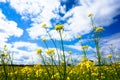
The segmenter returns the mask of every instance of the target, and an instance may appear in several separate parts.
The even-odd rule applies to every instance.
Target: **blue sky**
[[[42,38],[46,38],[50,48],[55,48],[49,39],[50,38],[46,35],[46,31],[40,26],[44,23],[46,23],[48,29],[50,34],[52,35],[52,38],[56,40],[56,44],[60,45],[60,39],[58,33],[54,30],[54,26],[57,24],[63,24],[65,29],[64,34],[63,32],[65,50],[67,55],[68,50],[73,52],[72,56],[74,58],[72,59],[76,59],[80,60],[81,59],[77,57],[82,55],[81,54],[81,47],[80,42],[77,38],[78,35],[82,35],[82,40],[81,40],[84,44],[88,44],[90,47],[88,55],[89,58],[95,60],[95,58],[93,52],[91,52],[95,50],[93,42],[91,40],[91,35],[90,20],[88,16],[89,12],[94,14],[93,18],[96,26],[103,26],[105,30],[103,31],[102,36],[102,50],[103,48],[106,53],[104,54],[109,54],[108,48],[109,44],[113,43],[116,48],[116,49],[120,51],[119,45],[120,43],[120,0],[0,0],[0,50],[2,50],[4,45],[7,44],[10,50],[15,52],[14,53],[14,63],[21,64],[29,64],[33,63],[33,60],[36,64],[39,60],[36,54],[35,55],[35,50],[40,47],[44,49],[46,49],[44,44],[41,40]]]

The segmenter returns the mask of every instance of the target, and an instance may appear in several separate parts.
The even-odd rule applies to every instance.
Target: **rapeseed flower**
[[[78,39],[81,39],[82,36],[77,36]]]
[[[112,58],[112,54],[108,54],[107,57],[108,58]]]
[[[47,52],[46,53],[49,55],[51,55],[55,53],[54,49],[49,49],[45,51]]]
[[[83,49],[88,49],[90,47],[87,45],[85,46],[80,47]]]
[[[98,32],[100,32],[104,30],[104,28],[102,27],[97,27],[95,31]]]
[[[1,56],[4,57],[6,57],[10,54],[7,54],[3,52],[2,52]]]
[[[42,38],[42,41],[45,42],[46,40],[46,38]]]
[[[55,30],[59,31],[57,30],[63,30],[64,28],[65,27],[61,24],[57,24],[55,27]]]
[[[87,15],[89,16],[87,17],[92,17],[94,15],[91,13]]]
[[[84,57],[83,56],[81,61],[84,62],[88,61],[88,58]]]
[[[66,80],[70,80],[70,78],[68,76]]]
[[[66,63],[63,61],[62,60],[61,65],[64,65]]]
[[[7,65],[7,62],[3,62],[4,65]]]
[[[69,55],[73,53],[71,52],[70,50],[68,53]]]
[[[4,50],[7,51],[8,49],[7,45],[4,45]]]
[[[41,54],[42,53],[42,49],[40,48],[39,47],[36,51],[37,54]]]
[[[42,27],[45,28],[46,26],[46,24],[42,24]]]

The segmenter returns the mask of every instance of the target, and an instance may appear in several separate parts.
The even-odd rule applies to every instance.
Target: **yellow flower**
[[[98,74],[94,72],[90,75],[94,76],[98,76]]]
[[[70,78],[68,76],[66,80],[70,80]]]
[[[4,45],[4,50],[7,51],[8,49],[7,45]]]
[[[88,61],[86,63],[87,68],[92,66],[96,64],[94,63],[96,62]]]
[[[71,50],[70,52],[69,50],[68,54],[72,54]]]
[[[97,27],[95,31],[97,32],[100,32],[104,30],[104,28],[103,27],[99,27],[98,28]]]
[[[85,57],[82,57],[82,60],[80,61],[85,62],[89,60]]]
[[[89,47],[87,44],[86,46],[82,46],[82,49],[88,49]]]
[[[108,54],[107,57],[108,58],[112,58],[112,54]]]
[[[41,54],[42,50],[41,48],[38,48],[36,51],[37,54]]]
[[[8,64],[6,63],[8,62],[3,62],[4,65]]]
[[[8,54],[7,54],[3,52],[2,52],[1,56],[4,57],[6,57],[10,55]]]
[[[66,63],[63,61],[62,60],[61,65],[64,65]]]
[[[55,27],[55,30],[63,30],[64,28],[65,27],[61,24],[57,24]]]
[[[78,39],[81,39],[82,36],[77,36]]]
[[[91,13],[87,15],[89,16],[87,17],[92,17],[94,15]]]
[[[45,51],[47,52],[46,53],[49,55],[51,55],[55,53],[54,49],[49,49]]]
[[[46,26],[46,24],[42,24],[42,27],[45,28]]]
[[[46,38],[42,38],[42,41],[45,42],[46,40]]]

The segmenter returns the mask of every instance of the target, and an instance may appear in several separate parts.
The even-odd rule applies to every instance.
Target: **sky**
[[[79,62],[82,54],[80,42],[82,41],[82,42],[85,46],[86,44],[90,46],[87,55],[89,59],[95,60],[95,53],[93,53],[95,49],[95,46],[92,40],[91,35],[92,35],[91,30],[90,23],[91,25],[90,19],[88,16],[89,12],[93,14],[94,23],[97,27],[101,26],[105,29],[103,30],[101,38],[102,48],[106,55],[107,54],[109,53],[109,44],[113,44],[116,49],[120,52],[120,46],[119,48],[120,42],[120,0],[0,0],[0,51],[2,51],[5,44],[6,45],[7,45],[10,51],[14,53],[14,61],[13,59],[14,64],[34,64],[40,62],[41,60],[35,52],[37,48],[42,48],[43,50],[47,50],[44,44],[41,39],[46,37],[49,48],[55,48],[47,34],[47,33],[44,28],[40,26],[45,23],[48,30],[52,37],[56,42],[56,44],[60,47],[60,38],[58,33],[54,28],[56,24],[63,24],[64,26],[64,31],[62,35],[63,35],[64,39],[64,44],[66,56],[70,56],[66,54],[68,51],[72,51],[72,55],[70,55],[73,59],[77,59]],[[77,35],[78,36],[81,35],[82,39],[81,40],[77,39]],[[58,48],[59,51],[61,51],[60,48]],[[45,52],[44,55],[46,55]]]

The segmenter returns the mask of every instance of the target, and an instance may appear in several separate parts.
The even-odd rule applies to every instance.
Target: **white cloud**
[[[23,30],[17,27],[17,23],[13,21],[7,20],[5,16],[2,12],[0,9],[0,37],[1,35],[0,40],[1,43],[0,44],[6,42],[8,39],[9,38],[12,36],[19,37],[23,34]]]
[[[42,37],[46,36],[46,30],[43,28],[38,24],[34,24],[33,26],[35,26],[27,29],[27,30],[29,34],[29,36],[33,39],[38,39],[38,37]]]
[[[104,46],[103,44],[103,49],[109,50],[110,44],[114,44],[112,45],[118,50],[119,49],[120,51],[120,36],[119,38],[120,34],[120,33],[115,33],[117,34],[114,34],[110,36],[103,38],[103,42]],[[107,52],[109,52],[108,50]]]
[[[22,17],[25,17],[30,18],[28,17],[32,18],[32,21],[37,22],[45,22],[51,24],[49,22],[52,17],[56,17],[57,16],[53,13],[53,9],[54,10],[58,8],[60,4],[58,0],[43,0],[45,1],[41,0],[33,0],[35,1],[31,0],[23,0],[25,1],[20,0],[14,1],[16,0],[10,0],[10,3],[12,7],[16,9],[16,11],[22,15]]]
[[[13,56],[14,60],[13,59],[14,64],[33,64],[34,61],[35,63],[38,62],[39,59],[37,55],[36,56],[36,52],[35,52],[38,47],[39,47],[36,43],[24,42],[15,42],[11,44],[9,44],[10,51],[13,51],[14,52]]]
[[[63,18],[64,21],[67,17],[68,17],[72,15],[74,16],[67,20],[67,23],[65,23],[65,30],[70,30],[68,31],[72,34],[69,34],[73,36],[69,38],[72,39],[76,36],[76,35],[89,33],[91,29],[90,28],[90,19],[86,16],[90,13],[93,13],[94,15],[94,19],[97,26],[107,26],[111,24],[116,20],[112,19],[117,15],[120,14],[120,11],[118,11],[120,7],[119,0],[113,1],[115,0],[106,1],[108,0],[99,0],[101,1],[97,0],[90,1],[88,0],[80,0],[80,2],[81,6],[78,6],[73,8],[69,11],[67,12]]]
[[[5,4],[6,0],[0,0],[0,2],[4,2]]]
[[[47,13],[48,16],[46,16],[42,15],[42,12],[40,16],[33,19],[36,22],[40,21],[42,22],[40,23],[45,22],[49,25],[48,26],[52,24],[50,23],[49,22],[50,19],[56,17],[58,20],[63,19],[61,20],[65,20],[68,22],[64,24],[65,28],[65,33],[62,35],[66,35],[65,40],[69,40],[73,39],[78,35],[82,35],[90,32],[91,28],[90,27],[90,19],[86,16],[88,16],[88,13],[92,12],[94,15],[95,22],[97,26],[107,26],[111,24],[115,21],[117,21],[113,19],[113,18],[120,13],[118,10],[120,6],[118,5],[120,4],[115,4],[119,2],[118,0],[114,1],[115,0],[105,1],[106,0],[98,1],[91,1],[85,0],[87,1],[80,0],[81,6],[78,6],[71,9],[70,11],[66,12],[66,14],[64,11],[66,7],[62,7],[61,10],[62,8],[63,13],[65,13],[65,15],[64,17],[60,17],[60,16],[53,13],[52,14],[55,16],[49,15],[48,14],[50,13],[51,14],[51,11],[54,10],[52,7],[50,12],[49,9]],[[53,36],[53,38],[58,39],[58,34],[51,35]],[[51,30],[50,33],[55,33],[53,32],[57,33],[53,30]],[[67,18],[71,16],[72,14],[72,17],[68,19]],[[33,32],[35,31],[31,29],[31,32]],[[44,11],[43,13],[45,14]],[[60,5],[59,7],[61,7]],[[38,37],[37,35],[36,37]],[[43,19],[45,20],[42,20]]]
[[[59,20],[64,20],[68,22],[64,24],[65,28],[65,35],[68,35],[65,40],[69,40],[73,39],[78,35],[82,35],[90,32],[90,19],[86,16],[88,16],[88,13],[92,12],[94,15],[94,17],[96,25],[107,26],[111,24],[115,21],[113,18],[120,13],[120,11],[118,11],[119,7],[120,7],[119,3],[120,1],[118,0],[108,0],[110,1],[104,0],[100,0],[102,1],[96,0],[98,1],[94,0],[93,1],[89,0],[79,0],[79,1],[81,5],[73,8],[71,9],[67,12],[65,10],[67,6],[63,5],[62,7],[60,4],[60,0],[44,0],[46,1],[40,0],[26,0],[24,1],[20,0],[14,1],[16,0],[11,0],[9,1],[11,5],[16,11],[22,15],[22,17],[31,19],[34,22],[31,25],[32,28],[27,29],[27,30],[29,34],[32,39],[35,39],[41,36],[43,36],[39,33],[39,30],[41,31],[42,29],[37,29],[39,28],[35,26],[40,26],[42,22],[43,23],[46,23],[48,27],[52,27],[52,24],[56,24],[54,23],[51,24],[50,20],[54,18],[56,18],[56,22],[59,22]],[[60,15],[58,13],[60,9],[60,12],[65,14],[65,16],[64,17],[60,17]],[[58,39],[57,35],[55,34],[53,35],[52,36],[56,39]],[[66,19],[72,15],[73,15],[71,18],[68,19]],[[54,31],[49,31],[52,33],[55,31],[53,30]],[[35,35],[35,29],[37,33]],[[62,1],[67,1],[65,0],[64,0]],[[42,34],[44,35],[46,34]]]
[[[38,46],[36,45],[38,44],[27,42],[15,42],[13,45],[14,47],[18,49],[21,48],[27,49],[28,51],[32,51],[36,50]]]
[[[57,18],[58,19],[61,17],[58,15],[57,14],[59,7],[61,10],[62,13],[65,13],[64,8],[65,8],[64,6],[62,7],[63,6],[60,7],[60,3],[59,0],[43,0],[45,1],[41,0],[33,0],[35,1],[31,0],[27,0],[23,1],[19,0],[15,1],[16,0],[11,0],[9,1],[11,5],[23,18],[24,19],[32,19],[30,20],[34,23],[31,24],[31,28],[28,28],[27,30],[29,34],[29,36],[33,39],[38,39],[38,37],[43,36],[45,36],[46,32],[45,33],[44,29],[40,28],[42,23],[46,23],[48,28],[52,27],[51,21],[49,21],[53,18]]]

